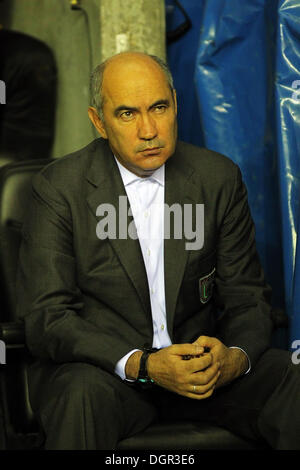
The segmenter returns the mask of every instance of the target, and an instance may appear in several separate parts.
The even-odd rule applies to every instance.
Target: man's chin
[[[139,162],[140,164],[141,169],[154,171],[160,167],[169,159],[171,155],[166,154],[162,152],[158,153],[152,154],[151,153],[144,155],[141,161]]]
[[[150,162],[146,164],[140,166],[140,171],[145,175],[150,175],[162,166],[163,166],[166,160],[162,160],[160,161]]]

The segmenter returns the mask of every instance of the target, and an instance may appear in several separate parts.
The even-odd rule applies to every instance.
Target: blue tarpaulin
[[[228,156],[240,166],[248,192],[249,202],[256,229],[257,246],[267,279],[273,288],[273,305],[284,309],[290,319],[288,348],[295,339],[300,339],[300,244],[297,240],[300,191],[299,185],[300,169],[300,86],[300,43],[300,0],[179,0],[193,25],[186,34],[168,45],[168,61],[173,75],[179,103],[179,137],[183,140],[212,149]],[[184,19],[174,0],[166,0],[167,29],[173,29]]]

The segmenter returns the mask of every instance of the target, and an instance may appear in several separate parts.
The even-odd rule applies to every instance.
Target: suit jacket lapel
[[[166,310],[168,329],[171,339],[173,335],[173,325],[175,309],[180,287],[189,255],[189,251],[185,248],[186,240],[184,235],[183,218],[183,212],[184,204],[194,202],[193,187],[188,183],[193,172],[193,168],[184,165],[183,160],[178,151],[170,158],[166,164],[165,195],[165,203],[169,208],[174,204],[180,204],[182,212],[182,225],[181,223],[182,234],[181,238],[176,239],[172,235],[169,239],[165,237],[164,244],[165,285]],[[165,225],[168,220],[165,213]]]
[[[126,192],[116,163],[107,142],[102,142],[102,150],[95,154],[86,176],[91,186],[91,191],[86,201],[97,222],[96,212],[99,205],[105,203],[110,203],[115,207],[117,212],[119,207],[119,196],[126,196]],[[165,290],[168,330],[172,340],[173,323],[177,299],[189,253],[185,246],[186,241],[182,224],[182,237],[177,239],[172,236],[164,241]],[[147,277],[139,241],[131,238],[121,239],[108,239],[133,284],[152,328],[152,322],[151,307]],[[180,204],[183,217],[183,208],[185,203],[193,203],[196,199],[190,179],[193,169],[185,164],[186,160],[178,149],[166,164],[165,181],[165,203],[169,208],[174,204]],[[133,223],[133,218],[129,216],[129,222]],[[129,203],[127,199],[128,208]]]
[[[87,201],[89,207],[96,219],[96,214],[97,208],[100,204],[109,203],[116,209],[117,221],[117,235],[116,239],[109,238],[109,241],[119,259],[121,264],[131,280],[136,290],[142,305],[151,323],[152,329],[151,312],[151,308],[146,271],[140,246],[138,239],[133,239],[127,236],[127,239],[120,239],[118,235],[119,215],[118,217],[119,205],[119,196],[126,196],[126,192],[116,163],[108,144],[103,142],[104,151],[95,154],[91,166],[88,170],[87,175],[87,179],[92,186]],[[128,216],[128,223],[133,223],[133,216]],[[127,198],[127,209],[129,209],[129,202]]]

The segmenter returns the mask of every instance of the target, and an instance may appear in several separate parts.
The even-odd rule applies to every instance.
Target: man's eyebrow
[[[167,99],[162,99],[158,100],[152,104],[149,108],[150,109],[157,106],[162,105],[170,106],[168,105],[170,105],[170,101]]]
[[[116,116],[122,111],[138,111],[138,108],[125,105],[121,105],[117,107],[114,111],[114,115]]]
[[[138,111],[139,109],[140,108],[124,105],[126,104],[123,104],[119,106],[114,110],[114,115],[116,116],[122,111]],[[155,107],[160,105],[164,105],[168,106],[170,105],[170,101],[167,99],[160,99],[151,104],[148,109],[151,109]]]

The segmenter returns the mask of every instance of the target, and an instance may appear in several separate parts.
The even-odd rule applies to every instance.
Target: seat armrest
[[[25,330],[24,323],[20,321],[16,321],[14,322],[10,322],[0,323],[0,339],[5,343],[6,347],[12,348],[17,347],[23,347],[25,344]]]

